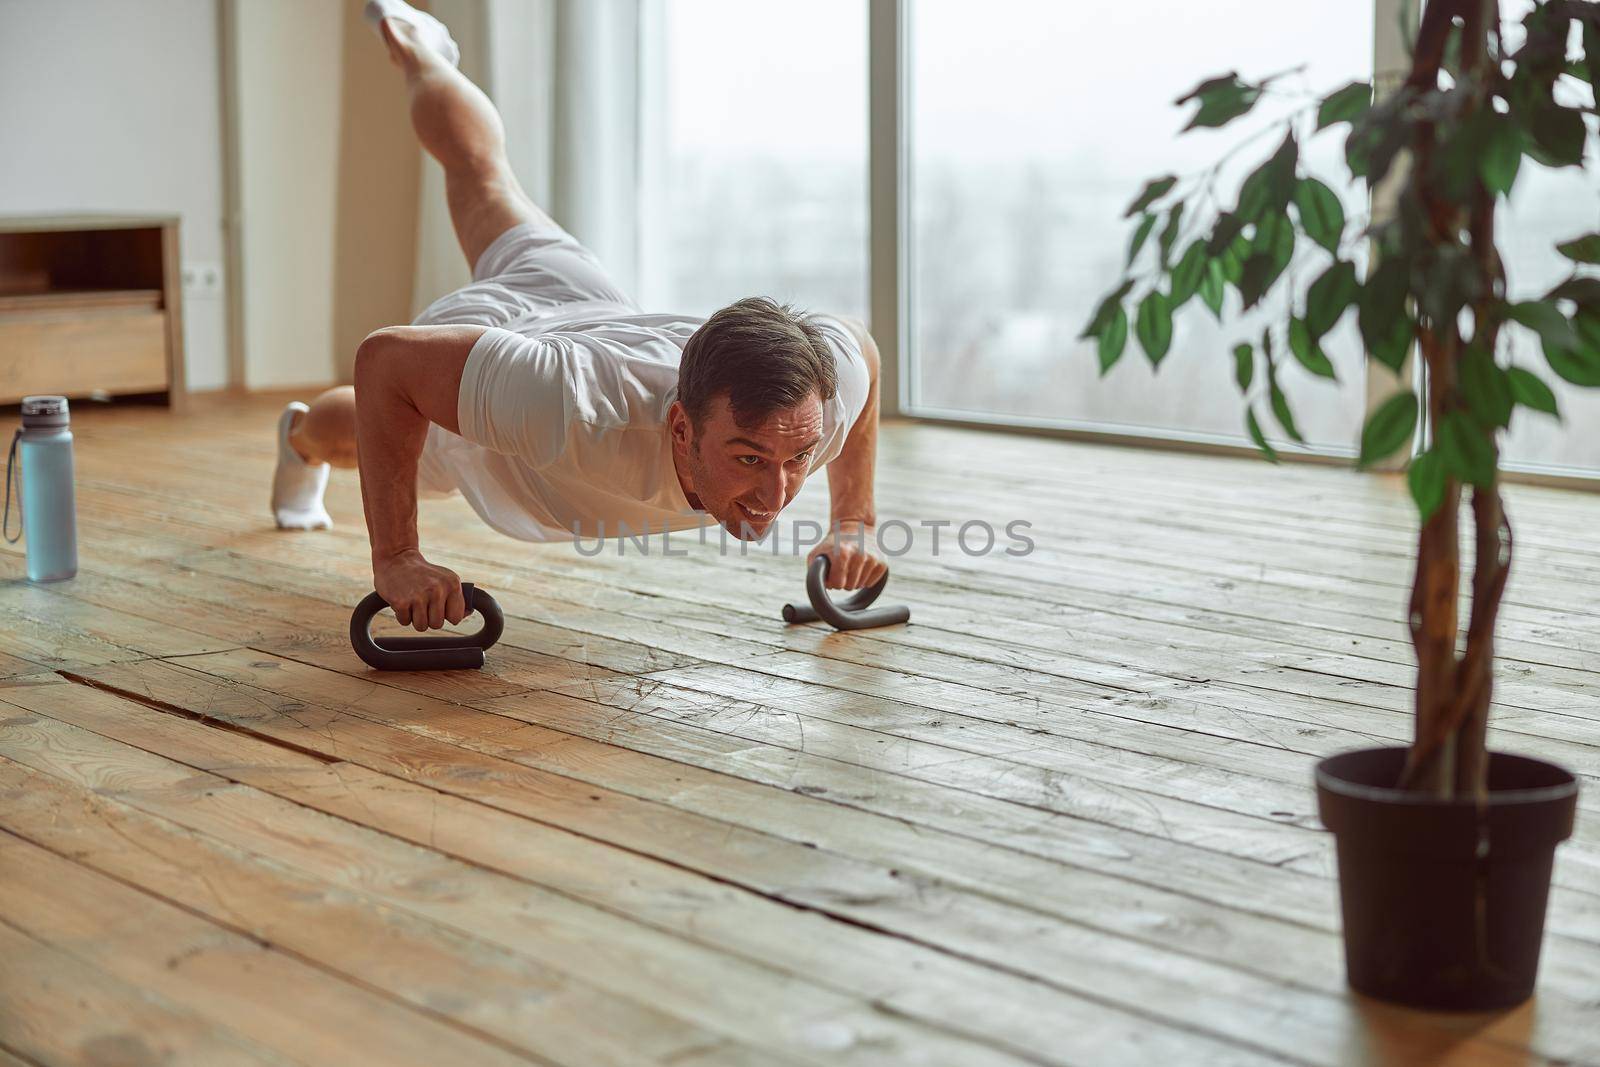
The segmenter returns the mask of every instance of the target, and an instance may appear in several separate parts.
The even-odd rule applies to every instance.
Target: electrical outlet
[[[185,298],[196,299],[219,298],[222,294],[223,284],[222,269],[220,264],[207,262],[185,264],[182,269],[182,281]]]

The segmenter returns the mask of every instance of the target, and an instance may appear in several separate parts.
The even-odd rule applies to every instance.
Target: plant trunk
[[[1447,480],[1442,503],[1421,527],[1408,621],[1418,666],[1415,693],[1414,740],[1401,785],[1445,798],[1451,795],[1456,777],[1456,755],[1450,716],[1457,689],[1456,639],[1459,631],[1458,602],[1460,580],[1459,523],[1460,484],[1454,477]],[[1424,329],[1421,346],[1429,373],[1429,415],[1435,427],[1444,412],[1444,397],[1454,392],[1454,354],[1446,343]]]
[[[1469,796],[1487,803],[1487,715],[1492,698],[1494,637],[1499,605],[1509,573],[1512,538],[1496,479],[1472,489],[1474,563],[1471,616],[1463,655],[1457,659],[1458,603],[1461,569],[1458,531],[1461,487],[1454,478],[1447,481],[1443,503],[1422,527],[1408,621],[1418,661],[1415,734],[1400,785],[1444,798]],[[1496,0],[1430,0],[1423,16],[1409,82],[1415,88],[1434,88],[1454,18],[1461,18],[1461,62],[1464,75],[1482,75],[1488,68],[1488,37],[1500,37]],[[1479,183],[1466,213],[1472,259],[1486,285],[1473,304],[1474,341],[1494,353],[1499,329],[1488,306],[1504,296],[1504,272],[1494,243],[1494,196]],[[1458,323],[1425,323],[1420,331],[1422,353],[1428,373],[1428,413],[1435,430],[1446,414],[1461,408],[1457,372],[1463,342]],[[1420,124],[1415,142],[1417,192],[1436,240],[1455,242],[1462,211],[1434,194],[1426,183],[1435,132],[1430,124]],[[1485,93],[1477,106],[1491,106]]]
[[[1493,691],[1494,635],[1499,604],[1509,573],[1512,544],[1511,528],[1504,512],[1503,503],[1497,488],[1474,490],[1473,499],[1476,556],[1473,580],[1473,606],[1465,653],[1458,669],[1462,705],[1456,745],[1455,793],[1459,797],[1473,797],[1481,803],[1487,802],[1487,719]]]

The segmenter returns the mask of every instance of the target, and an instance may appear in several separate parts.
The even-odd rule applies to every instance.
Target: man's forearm
[[[853,426],[839,455],[828,467],[832,524],[837,526],[853,520],[871,526],[876,524],[874,488],[874,474],[879,414],[879,359],[875,344],[863,328],[857,332],[870,373],[870,387],[864,408]]]
[[[405,395],[379,338],[369,338],[357,353],[355,376],[358,464],[364,509],[374,561],[390,557],[406,550],[418,548],[416,479],[419,461],[430,421]]]

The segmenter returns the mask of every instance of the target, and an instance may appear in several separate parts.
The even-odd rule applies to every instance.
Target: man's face
[[[687,468],[702,508],[731,533],[743,539],[759,539],[772,527],[778,513],[794,499],[805,481],[815,449],[820,446],[823,425],[821,400],[814,394],[801,403],[779,411],[756,427],[740,427],[734,420],[726,395],[716,396],[697,431],[681,404],[674,403],[670,416],[675,451]]]

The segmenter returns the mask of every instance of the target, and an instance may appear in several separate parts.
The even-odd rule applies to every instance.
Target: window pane
[[[1594,151],[1593,119],[1585,172],[1570,167],[1552,171],[1524,158],[1511,199],[1497,214],[1497,235],[1507,276],[1509,298],[1515,300],[1536,299],[1573,272],[1573,263],[1555,251],[1556,244],[1599,230],[1600,162]],[[1538,374],[1555,392],[1563,421],[1519,408],[1503,444],[1503,461],[1508,468],[1600,476],[1600,390],[1572,385],[1550,372],[1536,335],[1513,323],[1503,329],[1501,358]],[[1524,37],[1518,24],[1532,5],[1523,0],[1501,4],[1509,51],[1519,47]],[[1594,93],[1586,84],[1564,77],[1555,88],[1562,104],[1593,106]],[[1568,55],[1580,52],[1580,36],[1575,26]]]
[[[649,306],[705,315],[741,297],[764,294],[808,309],[864,317],[867,303],[867,133],[866,18],[864,0],[813,0],[803,5],[745,0],[655,0],[645,6],[642,111],[641,297]]]
[[[1232,345],[1287,319],[1282,301],[1240,317],[1233,293],[1220,326],[1197,297],[1179,313],[1172,346],[1157,376],[1132,338],[1121,362],[1102,381],[1091,343],[1075,340],[1097,302],[1121,278],[1130,227],[1120,216],[1146,179],[1165,173],[1196,174],[1213,165],[1242,135],[1231,128],[1177,135],[1190,110],[1172,104],[1203,78],[1232,70],[1257,78],[1305,61],[1305,74],[1283,80],[1284,93],[1323,92],[1372,73],[1372,4],[1338,0],[1213,0],[1207,3],[1067,5],[1053,0],[990,0],[979,19],[964,0],[916,0],[910,8],[913,408],[1069,422],[1093,428],[1244,440],[1243,409],[1233,378]],[[1280,374],[1306,438],[1316,447],[1349,450],[1357,439],[1363,412],[1363,359],[1352,314],[1322,345],[1339,372],[1340,385],[1313,378],[1289,357]],[[1349,218],[1366,217],[1364,192],[1349,180],[1336,131],[1305,144],[1301,165],[1341,194]],[[1245,168],[1274,148],[1265,134],[1219,173],[1214,195],[1231,206]],[[1247,134],[1307,103],[1304,97],[1285,95],[1266,99],[1242,125]],[[1320,248],[1302,249],[1292,267],[1300,293],[1332,259]],[[1345,254],[1365,270],[1363,246],[1353,241]],[[1189,214],[1208,222],[1217,208],[1191,204]],[[1274,351],[1289,350],[1281,333]]]

